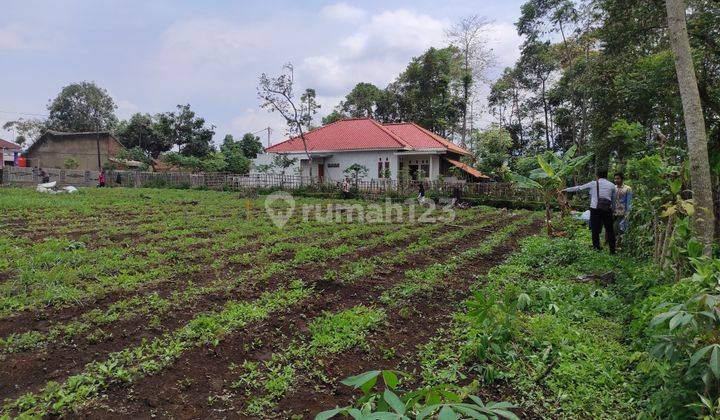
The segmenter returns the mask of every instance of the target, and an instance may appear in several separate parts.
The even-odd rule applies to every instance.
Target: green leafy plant
[[[519,419],[511,410],[516,406],[506,402],[484,402],[477,396],[464,396],[456,386],[448,384],[435,385],[412,390],[403,390],[400,386],[402,381],[412,381],[412,377],[405,373],[393,370],[373,370],[345,379],[341,383],[363,392],[362,397],[358,399],[356,406],[340,407],[322,412],[316,415],[315,420],[325,420],[340,416],[349,416],[355,419],[422,419],[433,418],[436,414],[439,419],[449,419],[472,418],[476,419],[495,418]],[[380,378],[384,386],[380,387]]]
[[[652,350],[653,355],[682,365],[686,371],[686,376],[695,380],[701,380],[704,385],[704,395],[710,397],[720,396],[720,323],[720,315],[717,310],[720,305],[720,260],[703,257],[691,257],[689,261],[695,273],[684,281],[690,282],[700,291],[684,303],[662,303],[657,309],[664,311],[652,318],[650,326],[658,328],[660,333],[657,337],[657,343]],[[691,243],[689,253],[700,254],[702,250],[700,245]]]
[[[511,181],[518,187],[538,190],[541,194],[544,202],[546,226],[548,235],[551,235],[553,231],[551,222],[552,216],[552,207],[554,203],[558,203],[564,211],[568,206],[562,192],[565,187],[566,178],[572,174],[575,170],[587,164],[593,156],[591,154],[579,156],[575,156],[576,150],[576,145],[569,149],[561,156],[551,154],[547,160],[541,155],[536,156],[539,167],[531,171],[528,177],[515,173],[510,174]]]

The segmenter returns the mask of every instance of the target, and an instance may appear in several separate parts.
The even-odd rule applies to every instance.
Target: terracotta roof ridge
[[[344,118],[339,120],[338,120],[328,124],[317,127],[303,134],[306,135],[316,132],[345,121],[369,119],[370,118]],[[267,147],[263,150],[268,150],[275,147],[283,144],[297,139],[301,139],[301,135],[296,135],[280,142]]]
[[[470,154],[470,152],[450,141],[424,128],[413,122],[408,123],[411,124],[424,132],[429,135],[435,140],[439,142],[447,148],[454,147],[462,151],[467,154]]]
[[[414,149],[408,142],[402,139],[402,138],[386,128],[384,125],[373,119],[369,119],[384,132],[391,136],[393,139],[405,147],[405,148]]]

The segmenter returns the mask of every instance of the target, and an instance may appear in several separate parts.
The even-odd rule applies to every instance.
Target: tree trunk
[[[677,76],[682,102],[688,147],[693,197],[696,210],[694,214],[693,221],[695,232],[701,239],[704,245],[704,255],[711,256],[714,236],[714,214],[711,179],[709,165],[706,133],[698,88],[687,30],[685,16],[685,0],[666,0],[670,38],[670,42],[674,56]]]
[[[466,144],[467,122],[467,116],[469,96],[470,82],[466,78],[470,71],[469,60],[469,48],[466,46],[464,54],[464,63],[465,67],[464,69],[466,73],[463,80],[463,94],[464,100],[462,122],[461,140],[460,147],[465,148]]]
[[[548,108],[546,96],[546,84],[545,79],[542,79],[542,98],[544,114],[545,124],[546,147],[549,151],[551,149],[550,134],[550,130],[548,112]]]

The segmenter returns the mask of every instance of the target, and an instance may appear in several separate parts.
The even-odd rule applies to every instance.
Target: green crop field
[[[365,223],[342,216],[331,220],[325,214],[332,201],[297,199],[296,210],[282,228],[276,226],[266,212],[263,197],[251,201],[228,192],[134,189],[81,190],[79,194],[48,196],[30,190],[4,189],[0,191],[0,206],[3,215],[0,250],[0,391],[3,416],[44,416],[73,413],[91,417],[126,416],[216,417],[237,416],[311,417],[327,408],[349,404],[355,394],[340,380],[366,371],[383,368],[413,371],[421,368],[420,352],[443,332],[477,280],[511,253],[520,238],[539,231],[539,219],[534,213],[479,207],[457,211],[452,220],[439,217],[433,222]],[[376,203],[350,202],[367,210]],[[442,216],[443,208],[424,214]]]
[[[450,210],[384,202],[313,199],[272,195],[249,199],[225,191],[119,189],[85,189],[74,195],[46,195],[30,190],[0,189],[0,253],[0,419],[67,416],[89,418],[402,418],[631,418],[687,409],[692,389],[674,380],[665,363],[653,355],[656,332],[649,319],[663,311],[659,300],[692,294],[683,283],[657,283],[657,268],[648,262],[591,250],[587,228],[572,220],[558,219],[554,237],[544,235],[544,214],[487,207]]]

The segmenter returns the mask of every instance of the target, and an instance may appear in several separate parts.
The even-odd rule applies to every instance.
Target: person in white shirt
[[[597,175],[597,179],[582,185],[567,188],[562,191],[567,192],[574,192],[584,190],[590,190],[590,225],[592,236],[593,247],[598,250],[601,250],[600,241],[600,233],[604,227],[611,255],[615,253],[616,242],[616,238],[613,225],[613,206],[615,202],[615,197],[617,193],[617,189],[614,183],[607,180],[607,170],[600,170]]]

